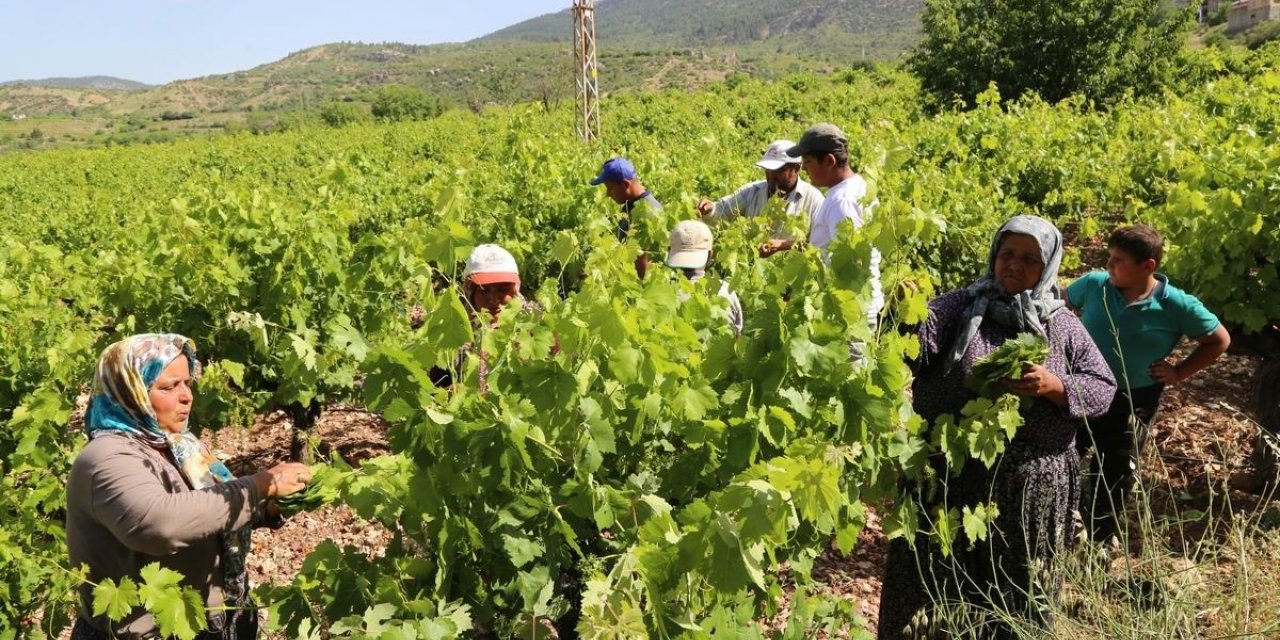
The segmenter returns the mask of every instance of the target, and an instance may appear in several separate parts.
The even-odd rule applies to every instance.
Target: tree
[[[1171,15],[1160,0],[928,0],[922,20],[925,37],[909,59],[909,67],[921,80],[924,87],[943,103],[958,99],[970,103],[993,82],[1006,100],[1033,91],[1052,103],[1077,94],[1106,106],[1130,92],[1140,96],[1158,91],[1173,69],[1174,61],[1195,19],[1195,2]]]
[[[507,66],[494,66],[481,70],[485,75],[481,83],[488,93],[491,100],[499,104],[510,104],[515,94],[517,82],[517,70]]]
[[[380,120],[423,120],[435,117],[443,111],[439,101],[420,89],[396,85],[384,87],[375,96],[372,103],[372,115]]]
[[[370,120],[370,112],[367,106],[362,103],[348,102],[333,100],[324,104],[320,109],[320,117],[329,126],[338,127]]]

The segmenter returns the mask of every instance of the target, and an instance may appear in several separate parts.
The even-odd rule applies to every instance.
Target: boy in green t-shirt
[[[1083,323],[1116,376],[1119,389],[1106,416],[1089,422],[1078,436],[1078,447],[1082,454],[1092,445],[1097,446],[1089,474],[1094,480],[1093,492],[1084,499],[1084,511],[1094,540],[1103,541],[1117,533],[1117,514],[1132,483],[1147,430],[1156,412],[1164,386],[1182,382],[1216,360],[1229,346],[1230,336],[1219,320],[1195,297],[1175,287],[1157,269],[1163,256],[1163,239],[1153,227],[1142,224],[1117,228],[1108,239],[1109,256],[1106,272],[1096,271],[1080,277],[1065,290],[1068,305],[1079,313]],[[1180,362],[1172,363],[1168,356],[1185,335],[1199,343],[1192,353]]]

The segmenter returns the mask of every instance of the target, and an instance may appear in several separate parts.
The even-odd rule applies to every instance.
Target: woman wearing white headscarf
[[[141,569],[154,562],[183,574],[183,585],[197,589],[207,610],[207,627],[198,640],[248,640],[257,636],[257,612],[249,596],[245,566],[250,527],[263,522],[267,499],[300,491],[309,480],[310,468],[299,463],[283,463],[250,476],[235,478],[187,428],[198,368],[193,341],[176,334],[139,334],[108,346],[100,358],[84,425],[90,441],[74,461],[67,483],[67,543],[72,566],[87,565],[89,582],[81,587],[79,615],[72,632],[72,640],[159,638],[157,621],[140,607],[116,622],[93,614],[93,585],[105,579],[139,582]]]
[[[943,468],[937,477],[946,478],[943,495],[920,498],[930,512],[945,499],[948,509],[994,502],[1000,511],[989,539],[972,546],[958,539],[947,558],[933,542],[920,536],[913,547],[900,538],[891,543],[880,608],[879,633],[880,640],[953,636],[1014,638],[1014,626],[1046,626],[1045,600],[1058,590],[1052,569],[1054,557],[1071,544],[1074,511],[1080,496],[1080,461],[1073,442],[1080,422],[1105,414],[1117,387],[1109,368],[1077,317],[1064,309],[1056,282],[1062,254],[1062,236],[1050,222],[1034,216],[1017,216],[1003,225],[993,239],[986,275],[965,289],[950,292],[930,302],[928,318],[917,330],[921,345],[913,386],[915,411],[930,421],[943,414],[957,415],[976,394],[964,385],[966,377],[977,361],[1020,333],[1033,332],[1048,339],[1049,361],[1024,368],[1022,379],[1005,381],[1009,391],[1029,399],[1022,411],[1024,423],[992,469],[970,461],[954,478]],[[948,628],[946,618],[961,611],[980,627]]]

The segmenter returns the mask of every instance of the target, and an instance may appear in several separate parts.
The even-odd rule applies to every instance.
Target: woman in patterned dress
[[[939,637],[1011,638],[1044,634],[1048,624],[1047,605],[1059,587],[1052,568],[1055,557],[1070,546],[1073,536],[1073,512],[1079,500],[1080,464],[1073,440],[1082,421],[1105,414],[1117,387],[1110,370],[1077,317],[1064,309],[1056,281],[1062,255],[1061,233],[1045,219],[1019,215],[1005,223],[994,237],[985,276],[966,288],[951,292],[930,301],[928,319],[917,328],[922,351],[914,369],[914,409],[930,422],[943,414],[956,414],[977,395],[966,387],[965,378],[976,362],[1019,333],[1033,332],[1048,338],[1050,356],[1045,364],[1024,367],[1022,379],[1005,381],[1009,391],[1024,398],[1023,424],[991,469],[972,459],[952,478],[944,468],[938,473],[946,485],[932,497],[919,498],[930,514],[943,498],[949,509],[994,502],[1000,511],[988,540],[969,546],[961,535],[947,558],[933,541],[919,535],[913,546],[901,538],[891,542],[880,609],[878,637],[882,640]]]

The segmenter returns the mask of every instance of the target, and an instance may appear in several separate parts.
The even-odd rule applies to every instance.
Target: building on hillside
[[[1198,21],[1203,22],[1208,21],[1209,17],[1220,9],[1224,5],[1230,4],[1231,0],[1205,0],[1201,4],[1198,11]],[[1173,0],[1173,6],[1180,8],[1186,7],[1193,0]]]
[[[1235,33],[1264,22],[1280,19],[1280,0],[1238,0],[1232,3],[1228,11],[1228,33]]]
[[[1204,0],[1203,3],[1199,3],[1199,8],[1196,13],[1196,18],[1202,23],[1206,23],[1220,10],[1225,11],[1233,0]],[[1197,0],[1171,0],[1177,8],[1181,9]]]

